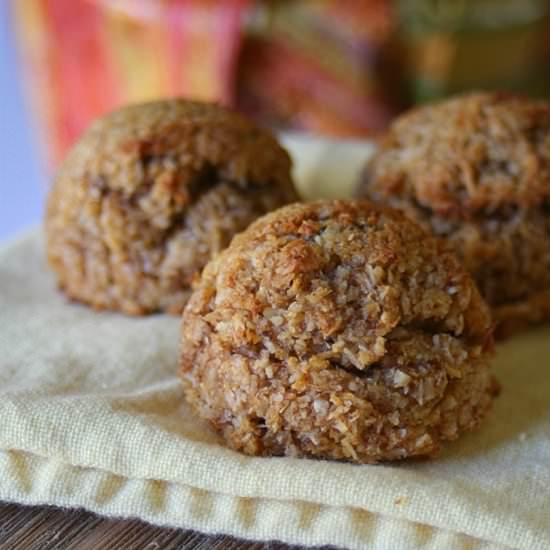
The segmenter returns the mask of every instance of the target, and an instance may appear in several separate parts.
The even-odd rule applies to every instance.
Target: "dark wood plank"
[[[0,550],[7,550],[143,550],[290,550],[297,550],[302,547],[291,546],[278,542],[250,542],[223,535],[208,536],[194,531],[154,526],[139,520],[104,518],[83,510],[69,510],[46,506],[24,506],[8,503],[0,503]],[[331,547],[322,547],[327,550]]]

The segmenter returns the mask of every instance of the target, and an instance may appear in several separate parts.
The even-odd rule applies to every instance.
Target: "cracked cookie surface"
[[[182,326],[182,373],[187,399],[199,414],[210,421],[232,448],[254,455],[291,455],[348,460],[363,463],[434,454],[444,440],[451,440],[477,425],[490,408],[494,384],[488,365],[492,354],[492,325],[489,311],[470,276],[442,242],[432,237],[398,211],[363,201],[325,201],[287,206],[257,220],[206,267],[184,311]]]
[[[96,307],[119,310],[131,314],[143,314],[158,311],[180,314],[188,296],[191,282],[213,255],[227,246],[234,234],[244,229],[258,216],[297,199],[291,179],[289,156],[271,134],[230,110],[211,104],[173,99],[126,107],[95,121],[69,154],[55,181],[49,197],[45,222],[49,261],[57,275],[60,286],[69,297]]]
[[[501,335],[530,324],[550,318],[550,103],[502,93],[473,93],[419,108],[397,118],[380,142],[380,148],[368,162],[357,192],[358,196],[385,203],[403,210],[427,229],[449,241],[475,278],[483,295],[491,306]]]

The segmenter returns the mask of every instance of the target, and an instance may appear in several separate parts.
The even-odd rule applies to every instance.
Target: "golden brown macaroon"
[[[188,296],[191,281],[213,255],[227,246],[234,234],[245,229],[256,217],[297,199],[291,179],[289,156],[270,133],[237,114],[218,105],[173,99],[130,106],[114,112],[92,124],[67,157],[55,182],[48,201],[46,220],[48,258],[58,277],[60,287],[72,298],[99,308],[107,308],[135,314],[163,311],[180,314]]]
[[[287,206],[256,221],[207,266],[184,311],[182,327],[182,376],[188,402],[221,433],[231,447],[251,455],[288,455],[336,459],[367,463],[433,454],[443,442],[475,427],[490,408],[494,383],[488,366],[492,351],[492,327],[489,311],[472,279],[452,252],[399,212],[364,201],[327,201]]]
[[[357,195],[403,209],[408,215],[439,236],[447,238],[476,280],[484,297],[492,307],[498,331],[502,336],[528,324],[550,318],[550,103],[501,93],[473,93],[416,109],[398,118],[381,141],[379,149],[368,163]]]

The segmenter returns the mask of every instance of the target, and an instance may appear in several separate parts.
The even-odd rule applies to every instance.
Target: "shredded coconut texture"
[[[529,324],[550,318],[550,103],[501,93],[473,93],[416,109],[398,118],[381,140],[379,149],[367,164],[357,195],[400,208],[426,228],[450,242],[476,280],[483,295],[492,307],[499,333],[504,335]]]
[[[489,410],[495,386],[488,367],[493,348],[491,316],[473,281],[452,252],[399,212],[364,201],[326,201],[285,207],[258,220],[232,241],[231,246],[208,264],[184,311],[182,327],[182,376],[188,400],[200,415],[210,421],[232,448],[251,455],[287,455],[337,459],[366,463],[433,454],[445,442],[476,426]]]
[[[96,307],[120,310],[130,314],[141,314],[163,310],[180,315],[187,298],[192,280],[212,256],[227,246],[234,234],[244,229],[260,215],[297,199],[290,175],[290,158],[271,134],[231,111],[217,105],[173,99],[136,105],[121,109],[95,122],[68,155],[54,184],[49,198],[46,219],[48,258],[58,277],[59,283],[68,296]]]

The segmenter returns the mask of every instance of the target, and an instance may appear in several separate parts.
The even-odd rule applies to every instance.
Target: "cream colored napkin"
[[[40,229],[4,246],[0,253],[0,499],[25,503],[42,503],[84,508],[109,516],[136,516],[155,523],[223,533],[254,539],[279,539],[290,543],[329,544],[352,548],[499,548],[507,545],[525,549],[550,549],[550,328],[541,328],[524,334],[500,346],[494,368],[504,389],[486,423],[450,446],[434,461],[368,466],[290,458],[249,458],[224,448],[217,436],[187,409],[177,377],[179,319],[165,316],[130,318],[112,313],[98,313],[67,301],[56,291],[54,278],[46,266]],[[297,172],[304,189],[311,191],[315,183],[318,194],[346,194],[367,152],[366,146],[313,144],[287,138],[292,149],[299,152]]]

